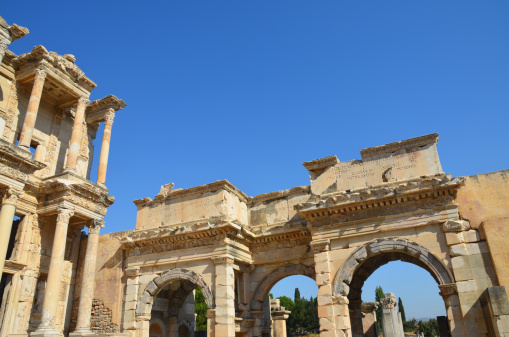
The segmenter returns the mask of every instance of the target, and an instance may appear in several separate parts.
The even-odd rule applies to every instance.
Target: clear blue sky
[[[123,1],[45,1],[22,3],[8,0],[1,4],[1,14],[8,22],[28,27],[31,34],[11,45],[13,52],[24,53],[39,43],[60,54],[71,53],[77,57],[77,63],[98,86],[92,93],[92,100],[114,93],[129,105],[117,115],[113,128],[107,185],[117,202],[107,212],[105,233],[134,228],[136,208],[131,200],[157,195],[161,185],[174,181],[176,188],[186,188],[226,178],[250,196],[310,183],[302,162],[334,154],[342,161],[360,158],[359,149],[435,132],[440,134],[439,153],[444,171],[457,177],[509,168],[508,108],[509,104],[509,2],[505,1],[198,1],[141,1],[128,3]]]

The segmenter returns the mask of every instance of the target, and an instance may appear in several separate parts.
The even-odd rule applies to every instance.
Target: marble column
[[[68,227],[70,218],[74,215],[74,211],[66,208],[59,208],[56,223],[54,238],[52,247],[50,264],[42,310],[42,321],[38,329],[31,334],[33,336],[60,336],[61,332],[56,330],[56,318],[57,308],[63,274],[64,260]]]
[[[18,146],[28,151],[30,147],[34,128],[35,126],[38,111],[41,97],[45,80],[47,74],[46,70],[42,68],[38,68],[35,72],[35,78],[24,121],[22,129],[19,140],[19,144]]]
[[[76,172],[76,166],[79,153],[80,149],[82,134],[83,124],[85,114],[85,110],[88,103],[88,99],[84,97],[81,97],[78,99],[75,117],[72,130],[71,138],[69,143],[69,147],[67,157],[65,171]]]
[[[10,188],[5,190],[0,213],[0,278],[2,277],[5,261],[8,257],[6,255],[11,233],[12,226],[14,218],[16,207],[18,199],[22,196],[24,192],[20,190]]]
[[[273,299],[270,306],[271,308],[271,318],[273,322],[272,329],[272,337],[287,337],[286,320],[288,319],[291,312],[286,310],[285,311],[285,307],[280,306],[280,302],[279,299]]]
[[[98,184],[103,185],[105,184],[106,175],[108,159],[110,143],[112,126],[115,114],[113,109],[109,109],[109,110],[105,116],[105,123],[103,136],[100,156],[99,163],[97,181]]]
[[[89,226],[89,231],[84,266],[82,276],[81,289],[80,293],[78,314],[76,328],[74,332],[69,335],[71,336],[79,336],[92,334],[94,333],[90,330],[92,305],[94,293],[95,277],[97,254],[100,228],[104,227],[104,222],[99,220],[91,220]]]
[[[235,337],[235,312],[234,271],[233,267],[234,263],[234,259],[227,257],[218,257],[213,259],[215,266],[215,284],[216,300],[215,335],[223,337]]]

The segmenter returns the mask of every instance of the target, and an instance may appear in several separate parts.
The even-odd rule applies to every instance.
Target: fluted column
[[[70,218],[74,215],[74,211],[66,208],[59,208],[58,212],[49,268],[45,293],[42,311],[42,321],[38,329],[31,335],[42,335],[47,336],[60,335],[60,332],[56,330],[56,318],[57,308],[63,273],[64,261],[68,227]]]
[[[35,78],[28,106],[19,140],[19,147],[20,147],[28,151],[29,150],[35,125],[40,102],[40,101],[47,72],[44,68],[38,68],[35,72]]]
[[[2,203],[0,214],[0,279],[2,275],[5,263],[8,245],[11,233],[12,226],[14,218],[16,207],[18,199],[23,195],[23,191],[10,188],[6,189],[4,197]]]
[[[109,109],[109,110],[105,117],[105,123],[103,136],[100,156],[99,163],[97,181],[98,184],[103,185],[105,184],[106,175],[110,143],[112,126],[115,114],[113,109]]]
[[[91,312],[94,292],[94,288],[96,265],[99,234],[100,230],[104,225],[103,221],[97,220],[91,220],[89,226],[89,232],[85,258],[79,302],[79,308],[75,332],[70,334],[73,336],[77,336],[93,333],[90,329],[91,317]]]
[[[67,156],[66,165],[65,171],[75,172],[76,168],[77,160],[79,154],[81,142],[83,125],[84,118],[86,105],[89,103],[88,99],[84,97],[80,97],[78,100],[75,117],[72,130],[71,138],[69,144],[69,148]]]

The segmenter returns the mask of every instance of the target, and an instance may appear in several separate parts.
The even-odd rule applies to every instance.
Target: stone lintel
[[[362,159],[364,160],[368,158],[384,154],[389,154],[404,149],[416,147],[421,147],[430,144],[434,144],[438,142],[438,133],[430,134],[418,137],[400,141],[386,144],[384,145],[363,149],[360,151]]]

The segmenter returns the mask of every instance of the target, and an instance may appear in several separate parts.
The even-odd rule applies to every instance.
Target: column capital
[[[386,309],[396,308],[397,307],[397,303],[395,295],[392,293],[386,293],[385,295],[386,297],[381,299],[380,302],[383,308]]]
[[[25,191],[12,188],[7,188],[4,190],[4,194],[2,204],[7,204],[16,205],[19,198],[23,196],[24,192]]]
[[[115,110],[111,108],[109,109],[107,109],[107,111],[104,116],[105,120],[105,124],[112,125],[114,120],[115,114]]]
[[[93,219],[88,221],[88,226],[90,235],[91,234],[99,234],[101,228],[104,228],[104,222],[103,220]]]
[[[228,265],[230,266],[234,264],[234,259],[230,257],[226,256],[215,256],[217,257],[212,257],[212,260],[215,265]]]
[[[438,285],[440,292],[439,294],[443,297],[447,297],[456,293],[457,293],[457,287],[456,283],[450,283],[448,284],[444,284]]]
[[[310,242],[310,245],[311,249],[313,252],[314,253],[326,252],[330,250],[330,239],[326,239],[324,240],[314,241]]]
[[[43,79],[45,79],[47,75],[47,69],[45,67],[41,66],[40,66],[35,70],[35,74],[36,78]]]
[[[82,96],[77,99],[77,104],[78,106],[83,105],[85,105],[89,103],[90,102],[88,98]]]
[[[57,222],[63,222],[67,224],[68,224],[70,219],[74,214],[74,210],[66,208],[60,207],[62,208],[58,208],[57,212],[58,212],[57,218]]]

